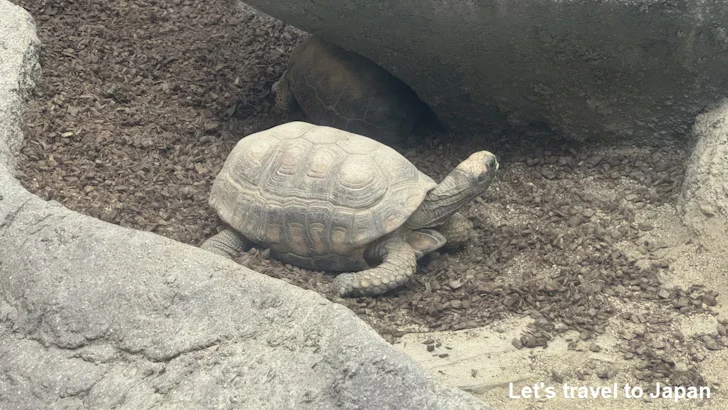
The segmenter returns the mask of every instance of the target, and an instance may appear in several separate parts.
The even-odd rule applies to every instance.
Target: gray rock
[[[40,66],[37,60],[37,54],[41,43],[36,36],[34,23],[32,17],[21,8],[6,1],[0,1],[0,56],[4,57],[0,61],[0,164],[8,164],[9,168],[13,169],[16,162],[13,153],[17,151],[22,140],[20,128],[20,118],[19,111],[22,107],[22,102],[29,92],[35,85],[34,80],[40,73]]]
[[[125,229],[69,210],[56,203],[44,201],[26,191],[13,176],[13,156],[22,140],[19,124],[19,109],[37,71],[38,39],[30,16],[18,7],[0,0],[0,245],[0,406],[4,409],[69,408],[105,409],[194,408],[279,409],[484,409],[484,404],[463,392],[437,385],[412,359],[392,347],[350,311],[319,296],[255,272],[207,252],[151,233]]]
[[[693,130],[693,135],[696,141],[683,184],[679,204],[684,221],[698,236],[702,245],[708,249],[728,254],[728,98],[712,109],[697,117]]]
[[[660,1],[650,0],[562,0],[407,1],[374,2],[366,0],[314,1],[276,0],[245,0],[250,4],[275,17],[371,59],[405,82],[451,126],[458,127],[468,124],[496,124],[505,118],[516,124],[547,123],[576,139],[593,139],[615,137],[654,139],[687,135],[693,120],[707,105],[723,98],[728,85],[728,3],[719,1],[683,0]]]

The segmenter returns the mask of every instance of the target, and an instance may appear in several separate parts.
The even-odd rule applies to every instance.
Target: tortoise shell
[[[360,55],[343,49],[312,35],[291,53],[286,74],[289,89],[306,115],[313,123],[328,126],[371,137],[384,142],[398,142],[411,133],[424,107],[413,90],[380,66]]]
[[[347,271],[367,267],[362,255],[367,245],[400,227],[419,206],[428,192],[435,187],[436,183],[393,149],[369,138],[333,128],[300,122],[292,122],[250,135],[240,140],[229,155],[213,185],[209,203],[216,210],[223,221],[252,241],[269,248],[277,259],[308,269]]]

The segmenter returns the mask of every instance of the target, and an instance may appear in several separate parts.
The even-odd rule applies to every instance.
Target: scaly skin
[[[410,229],[438,227],[446,223],[451,216],[466,204],[484,193],[494,179],[499,166],[495,156],[491,152],[481,151],[473,154],[459,165],[446,177],[440,183],[436,188],[429,192],[419,207],[410,216],[404,225]]]
[[[447,239],[447,247],[457,247],[470,240],[471,235],[474,234],[472,225],[468,219],[461,214],[456,212],[442,225],[436,227],[435,229]]]
[[[232,259],[252,244],[242,235],[229,227],[205,241],[200,247],[213,253]]]
[[[333,287],[341,297],[360,296],[375,296],[404,285],[411,279],[416,270],[417,263],[415,251],[405,241],[400,233],[396,233],[386,237],[376,243],[367,250],[367,260],[382,261],[377,267],[354,273],[346,273],[338,275],[333,282]]]

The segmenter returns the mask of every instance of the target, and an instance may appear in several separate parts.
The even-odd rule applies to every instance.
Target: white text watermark
[[[569,399],[616,399],[620,398],[633,399],[647,398],[656,399],[670,399],[676,402],[682,400],[702,400],[710,398],[711,390],[709,386],[668,386],[657,383],[649,388],[635,385],[614,383],[610,385],[591,386],[587,385],[574,385],[566,383],[558,385],[549,385],[542,382],[531,385],[519,387],[509,382],[509,399],[553,399],[559,397]]]

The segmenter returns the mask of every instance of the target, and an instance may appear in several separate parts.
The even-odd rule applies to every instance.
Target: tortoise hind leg
[[[200,247],[201,248],[221,256],[232,259],[247,248],[253,244],[241,234],[229,227],[214,236],[206,240]]]
[[[404,239],[401,235],[397,234],[378,241],[367,249],[367,259],[381,260],[381,264],[376,267],[359,272],[341,274],[336,277],[333,283],[334,288],[340,296],[375,296],[396,288],[408,282],[415,273],[417,264],[416,252]]]

